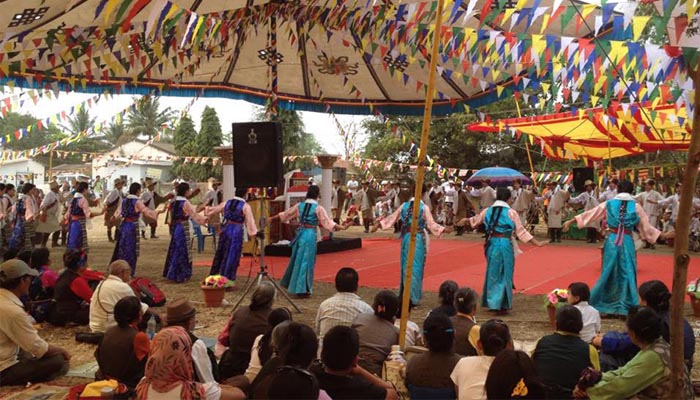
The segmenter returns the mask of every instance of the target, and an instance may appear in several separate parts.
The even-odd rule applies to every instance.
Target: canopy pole
[[[433,33],[433,37],[425,103],[424,114],[418,158],[418,164],[415,183],[414,197],[412,215],[409,246],[405,268],[399,338],[399,345],[405,349],[405,336],[409,314],[409,305],[411,290],[413,266],[415,255],[417,229],[425,170],[424,164],[427,152],[427,146],[429,137],[431,116],[437,67],[438,53],[442,23],[442,16],[444,4],[444,0],[438,0],[437,4],[436,17]]]
[[[532,178],[534,182],[534,168],[529,145],[529,140],[526,138],[525,142],[526,150],[528,158],[531,174],[531,178]],[[519,104],[518,98],[514,96],[516,108],[518,115],[519,118],[522,118],[521,111]]]
[[[278,62],[277,35],[277,2],[273,2],[272,6],[274,9],[270,16],[269,47],[270,52],[268,61],[270,68],[270,93],[271,99],[268,111],[270,121],[276,121],[278,114],[278,70],[277,66]]]
[[[49,175],[48,173],[49,178],[49,182],[53,181],[53,157],[54,151],[52,150],[50,151],[49,168]]]
[[[690,217],[695,183],[700,163],[700,62],[696,62],[696,66],[693,70],[690,66],[688,74],[693,81],[694,86],[692,126],[691,135],[688,152],[688,156],[682,183],[682,192],[680,197],[678,213],[675,226],[674,267],[671,303],[670,324],[671,359],[671,370],[672,388],[669,398],[682,398],[682,390],[685,372],[683,337],[683,319],[684,299],[686,291],[687,273],[690,258],[688,253],[689,231]]]

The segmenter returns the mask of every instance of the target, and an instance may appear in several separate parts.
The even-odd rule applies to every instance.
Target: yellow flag
[[[651,16],[634,16],[633,19],[633,38],[635,41],[639,39],[645,27]],[[693,0],[686,0],[690,3]]]

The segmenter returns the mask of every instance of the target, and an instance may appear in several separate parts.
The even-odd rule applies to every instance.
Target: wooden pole
[[[442,25],[442,15],[444,4],[444,0],[438,0],[436,14],[436,18],[433,33],[433,38],[425,104],[421,138],[418,156],[418,164],[416,176],[409,246],[406,263],[404,280],[399,339],[399,345],[405,349],[405,336],[409,314],[409,305],[411,289],[412,273],[412,269],[415,256],[417,228],[420,209],[420,201],[422,197],[422,189],[425,171],[424,162],[426,158],[430,127],[431,116],[437,67],[438,52],[440,40],[440,33]]]
[[[528,158],[533,184],[534,186],[534,167],[530,151],[529,142],[528,138],[527,137],[525,141],[526,151]],[[516,96],[515,99],[515,103],[519,119],[520,118],[522,118],[521,111],[519,104],[518,98]]]
[[[690,218],[695,182],[700,164],[700,62],[696,67],[689,72],[689,76],[693,79],[694,87],[692,125],[691,137],[688,152],[688,158],[683,176],[682,187],[675,227],[674,265],[670,321],[671,365],[672,390],[668,398],[682,398],[682,389],[685,376],[683,328],[683,315],[689,259],[688,248]]]
[[[53,158],[54,150],[50,151],[49,170],[49,182],[53,181]]]

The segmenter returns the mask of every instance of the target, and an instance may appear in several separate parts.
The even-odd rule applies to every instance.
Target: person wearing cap
[[[342,212],[344,199],[346,198],[346,194],[340,185],[340,181],[336,179],[332,180],[333,186],[331,194],[331,215],[335,223],[339,224]]]
[[[37,331],[30,322],[20,298],[28,296],[31,283],[38,272],[19,259],[12,259],[0,264],[0,326],[0,386],[21,385],[52,380],[64,374],[68,371],[70,355],[67,351],[59,347],[49,344],[39,336]]]
[[[22,187],[22,193],[19,197],[15,207],[15,221],[12,233],[9,242],[9,248],[13,248],[19,251],[32,251],[33,247],[33,242],[36,229],[36,223],[35,218],[38,217],[38,209],[34,195],[35,187],[32,183],[25,183]]]
[[[217,247],[209,275],[215,275],[220,274],[225,276],[229,279],[235,281],[242,251],[243,242],[255,237],[258,233],[251,207],[243,198],[248,188],[236,188],[236,196],[224,203],[223,202],[215,206],[207,206],[205,210],[205,214],[209,219],[214,218],[218,219],[220,214],[223,214],[224,219]]]
[[[318,198],[320,194],[320,188],[315,185],[308,187],[305,201],[297,204],[287,210],[270,217],[270,221],[278,218],[283,222],[287,222],[295,218],[299,219],[299,227],[292,243],[292,253],[284,275],[280,283],[283,287],[287,288],[289,293],[301,297],[309,297],[312,293],[314,270],[316,258],[317,232],[319,225],[330,231],[346,230],[348,225],[339,225],[332,221],[323,207],[318,204]]]
[[[172,200],[169,206],[172,218],[171,225],[171,238],[166,257],[163,273],[163,277],[175,282],[180,283],[189,280],[192,274],[192,255],[190,249],[190,219],[201,225],[206,225],[207,221],[206,217],[196,212],[195,207],[191,204],[187,198],[192,193],[188,183],[182,182],[176,188],[177,196]]]
[[[608,233],[604,243],[601,275],[592,290],[589,303],[602,314],[626,316],[630,307],[638,305],[639,301],[636,283],[637,279],[637,260],[634,239],[632,235],[632,231],[638,231],[642,239],[650,243],[655,243],[660,236],[663,240],[668,236],[649,224],[647,215],[641,205],[637,204],[631,194],[635,187],[630,181],[621,181],[617,188],[618,194],[611,200],[606,201],[566,222],[563,227],[566,232],[574,221],[579,226],[583,226],[595,221],[607,220]]]
[[[575,197],[569,199],[569,204],[578,205],[582,207],[584,211],[588,211],[594,208],[599,204],[595,194],[593,181],[587,179],[584,184],[585,186],[585,191]],[[584,227],[587,229],[587,243],[596,243],[598,231],[600,228],[600,222],[595,221]],[[583,226],[578,228],[584,228]]]
[[[86,196],[88,189],[88,185],[85,181],[77,183],[75,192],[64,217],[64,224],[67,225],[67,234],[66,249],[80,249],[88,253],[89,248],[86,223],[88,219],[104,214],[104,210],[97,214],[92,214],[90,208],[88,200]]]
[[[129,195],[118,204],[115,215],[119,216],[121,223],[119,227],[116,231],[117,237],[111,261],[122,260],[127,261],[131,268],[131,277],[135,275],[136,264],[140,251],[139,221],[142,214],[153,220],[157,219],[159,214],[164,213],[165,209],[158,211],[152,210],[145,206],[140,199],[141,183],[133,182],[129,188]]]
[[[443,232],[450,233],[452,230],[451,226],[446,228],[437,223],[433,218],[429,206],[420,200],[420,205],[417,223],[415,254],[412,267],[413,273],[413,278],[409,289],[411,301],[414,305],[418,305],[422,297],[422,283],[424,272],[424,267],[427,254],[428,245],[428,239],[427,232],[429,231],[435,236],[440,237]],[[372,232],[376,232],[380,228],[384,230],[394,226],[395,222],[400,219],[401,221],[401,273],[400,294],[404,289],[404,278],[407,266],[411,226],[412,220],[414,198],[412,197],[387,217],[379,219],[372,228]],[[427,186],[423,185],[422,189],[422,193],[427,193]],[[411,193],[415,193],[415,189],[411,189]]]
[[[180,326],[186,330],[191,340],[193,372],[195,373],[194,380],[201,383],[216,383],[219,379],[219,372],[218,367],[214,353],[207,348],[206,344],[193,333],[196,325],[196,310],[186,298],[178,298],[169,302],[166,309],[166,323],[167,327]]]
[[[155,210],[159,204],[157,204],[155,189],[157,182],[148,176],[145,180],[145,188],[141,195],[141,200],[146,207],[150,210]],[[147,217],[142,216],[143,221],[146,225],[150,226],[150,239],[159,239],[156,235],[156,230],[158,223],[158,219],[151,219]],[[145,233],[146,232],[142,231],[142,238],[146,239],[145,238]]]
[[[107,234],[109,242],[113,243],[115,240],[112,235],[112,228],[115,227],[118,232],[118,217],[115,217],[117,209],[123,197],[122,189],[124,185],[123,179],[116,178],[114,182],[114,187],[107,195],[104,202],[104,224],[107,228]],[[119,236],[116,232],[115,236]]]
[[[613,199],[618,193],[618,187],[619,181],[617,178],[613,178],[609,181],[608,186],[604,192],[600,194],[599,199],[598,197],[599,202],[604,202]]]
[[[39,217],[36,230],[37,233],[41,238],[40,242],[42,247],[46,247],[50,235],[61,230],[60,221],[60,217],[62,210],[62,201],[59,195],[59,186],[57,182],[54,181],[49,184],[50,191],[46,193],[39,207]],[[52,247],[56,247],[58,244],[58,235],[54,235],[52,241]]]

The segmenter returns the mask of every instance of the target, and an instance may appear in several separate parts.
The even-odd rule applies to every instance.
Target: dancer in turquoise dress
[[[511,197],[511,192],[508,188],[499,187],[496,192],[496,200],[493,205],[486,209],[476,216],[458,222],[457,226],[463,226],[468,222],[474,228],[484,222],[486,235],[485,248],[485,255],[487,263],[487,267],[482,296],[482,307],[486,307],[490,310],[505,314],[512,306],[512,297],[515,257],[520,251],[513,237],[513,233],[524,243],[529,242],[537,246],[544,246],[543,242],[536,240],[523,226],[518,212],[511,208],[508,202]]]
[[[288,292],[299,297],[309,297],[312,292],[313,279],[316,256],[317,230],[319,225],[330,231],[346,230],[347,226],[337,224],[330,219],[325,209],[316,203],[320,192],[319,186],[313,185],[308,188],[305,201],[297,204],[287,210],[272,217],[270,219],[280,218],[283,223],[295,218],[299,218],[299,227],[292,243],[292,254],[280,285],[287,288]]]
[[[579,226],[584,226],[596,221],[607,220],[608,232],[603,249],[603,262],[601,276],[591,291],[590,304],[602,313],[610,315],[627,315],[630,307],[638,305],[637,280],[637,267],[636,250],[632,234],[636,228],[642,239],[648,243],[655,243],[659,237],[663,237],[659,230],[649,224],[648,217],[641,205],[637,203],[631,194],[635,188],[630,181],[621,181],[618,186],[618,194],[613,198],[600,204],[594,208],[576,216],[573,220],[567,221],[564,226],[565,232],[574,221]]]
[[[443,232],[450,233],[452,228],[445,228],[434,221],[430,208],[422,201],[420,201],[420,209],[417,222],[416,244],[412,268],[413,268],[410,292],[410,300],[413,305],[418,305],[422,297],[422,286],[426,257],[428,249],[428,231],[434,235],[439,237]],[[395,223],[399,220],[401,221],[401,229],[400,233],[401,243],[401,278],[400,283],[399,298],[402,297],[409,247],[414,198],[411,198],[400,206],[390,215],[381,219],[378,223],[373,226],[372,232],[375,232],[380,226],[382,230],[393,228]],[[427,187],[424,185],[422,189],[424,195],[427,191]]]

